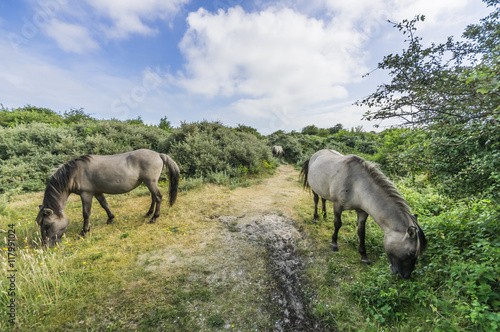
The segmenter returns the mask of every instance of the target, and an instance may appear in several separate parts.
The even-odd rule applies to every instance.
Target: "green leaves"
[[[425,17],[419,16],[410,21],[406,20],[393,25],[405,35],[409,36],[407,49],[400,54],[391,54],[384,57],[378,68],[388,70],[392,79],[390,83],[379,86],[375,92],[356,104],[369,107],[363,119],[371,120],[400,119],[402,127],[411,127],[415,132],[414,137],[421,136],[423,140],[405,143],[406,150],[397,147],[400,164],[404,170],[424,172],[449,195],[459,198],[477,195],[500,198],[498,149],[500,140],[500,49],[500,10],[497,6],[500,1],[488,1],[488,5],[495,6],[495,10],[478,25],[469,25],[464,34],[468,42],[455,42],[451,36],[446,42],[425,47],[420,38],[416,34],[416,24],[423,21]]]
[[[182,173],[189,177],[200,177],[213,182],[219,182],[216,178],[232,178],[261,172],[265,166],[262,161],[272,159],[270,148],[254,134],[247,131],[236,131],[217,122],[202,121],[198,123],[183,123],[180,128],[174,129],[169,137],[160,144],[160,150],[170,155],[178,163]]]

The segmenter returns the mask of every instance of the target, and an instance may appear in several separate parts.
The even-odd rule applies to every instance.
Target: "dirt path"
[[[273,280],[275,285],[271,299],[280,310],[281,318],[275,322],[274,327],[276,331],[304,331],[314,329],[318,330],[318,326],[307,318],[302,283],[302,271],[305,267],[298,254],[298,247],[304,236],[298,230],[296,226],[294,206],[307,196],[298,183],[298,172],[288,165],[281,165],[275,175],[250,189],[240,189],[233,192],[230,199],[233,207],[241,207],[238,215],[221,216],[217,219],[231,232],[236,234],[243,241],[265,247],[267,254],[267,271]]]
[[[297,216],[294,207],[300,200],[308,197],[298,182],[299,172],[289,165],[282,165],[276,169],[276,174],[271,177],[264,180],[261,184],[253,186],[249,188],[238,188],[232,191],[228,198],[230,202],[231,209],[238,213],[245,214],[277,213],[293,218]]]
[[[311,199],[310,195],[304,191],[298,181],[299,172],[289,165],[281,165],[273,176],[263,179],[261,183],[245,187],[220,191],[220,187],[207,186],[196,195],[185,197],[196,197],[196,201],[184,202],[188,206],[197,203],[198,209],[192,216],[200,220],[195,224],[198,229],[187,236],[185,241],[149,252],[139,257],[139,264],[144,270],[168,277],[172,276],[173,271],[186,271],[186,284],[202,284],[212,290],[218,289],[219,295],[209,304],[197,303],[192,312],[217,311],[234,314],[244,321],[247,315],[249,320],[241,323],[249,330],[262,330],[263,326],[257,323],[265,321],[264,330],[283,331],[297,331],[320,330],[307,316],[307,304],[304,299],[302,273],[305,266],[298,253],[298,249],[304,247],[307,241],[298,229],[296,220],[298,216],[295,207],[302,199]],[[232,325],[226,325],[223,329],[229,329]]]

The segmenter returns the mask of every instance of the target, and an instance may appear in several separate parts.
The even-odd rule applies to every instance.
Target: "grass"
[[[65,237],[59,246],[48,249],[41,249],[39,230],[34,221],[38,202],[43,198],[41,193],[19,196],[17,201],[9,205],[6,215],[2,216],[2,228],[14,222],[17,237],[16,282],[17,320],[16,329],[20,331],[28,330],[103,329],[119,330],[152,329],[177,330],[216,330],[222,327],[235,326],[260,330],[268,328],[273,324],[267,306],[270,281],[266,275],[264,249],[239,243],[210,216],[223,214],[229,205],[227,187],[203,185],[181,194],[173,208],[164,207],[159,221],[151,226],[143,216],[149,206],[149,192],[140,189],[125,195],[108,196],[109,205],[116,215],[116,222],[107,226],[105,212],[94,202],[91,220],[91,232],[84,240],[77,236],[81,228],[81,205],[78,196],[71,195],[65,210],[71,221]],[[3,268],[7,265],[6,254],[0,257]],[[2,239],[0,246],[6,248],[8,240]],[[9,298],[2,291],[2,303]],[[2,327],[7,326],[6,321],[1,321]],[[227,252],[229,243],[231,251]]]
[[[368,224],[366,242],[371,266],[362,264],[357,250],[356,215],[352,212],[344,213],[342,229],[339,234],[339,252],[333,253],[329,248],[333,226],[333,213],[316,224],[312,223],[312,195],[303,191],[297,180],[298,171],[283,165],[275,175],[251,180],[249,185],[224,185],[189,183],[180,193],[176,204],[170,208],[164,203],[161,216],[156,224],[149,224],[144,215],[150,204],[149,192],[141,188],[128,194],[107,197],[111,209],[116,215],[116,222],[107,226],[105,212],[94,202],[89,235],[83,239],[77,237],[81,229],[81,204],[78,196],[71,195],[65,210],[71,221],[65,237],[58,247],[41,249],[39,230],[34,221],[42,193],[14,196],[0,214],[4,236],[0,236],[0,266],[5,271],[9,270],[7,225],[14,224],[16,233],[16,326],[7,322],[7,306],[1,308],[0,330],[13,327],[14,331],[112,330],[215,331],[268,331],[277,329],[274,324],[281,319],[279,306],[273,300],[276,289],[276,282],[269,270],[269,254],[264,246],[246,240],[240,233],[241,224],[223,225],[217,217],[274,213],[294,219],[303,239],[298,242],[298,251],[304,262],[303,287],[307,316],[319,329],[343,331],[432,331],[437,326],[449,326],[448,330],[474,330],[478,325],[470,325],[447,304],[458,300],[449,298],[439,284],[433,284],[425,266],[418,264],[411,280],[405,281],[391,275],[382,245],[383,233],[370,217]],[[8,294],[9,283],[4,276],[0,281],[0,302],[7,303],[11,298]],[[413,200],[427,201],[410,192],[404,193]],[[165,184],[160,190],[167,192]]]

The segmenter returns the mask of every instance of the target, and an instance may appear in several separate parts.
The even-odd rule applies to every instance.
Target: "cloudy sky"
[[[229,126],[250,125],[266,135],[277,130],[299,130],[310,123],[325,129],[341,122],[345,127],[363,126],[368,131],[376,124],[360,120],[365,110],[352,103],[375,91],[376,87],[388,79],[385,73],[376,71],[363,79],[364,74],[373,70],[384,55],[401,51],[404,47],[404,37],[387,22],[413,18],[417,14],[426,14],[426,20],[417,27],[425,42],[443,42],[448,35],[459,37],[468,24],[477,23],[491,11],[479,0],[206,0],[20,0],[0,2],[0,103],[9,109],[30,105],[49,108],[62,113],[73,108],[80,109],[98,119],[134,119],[140,116],[146,123],[157,124],[165,115],[175,127],[184,121],[218,120]]]

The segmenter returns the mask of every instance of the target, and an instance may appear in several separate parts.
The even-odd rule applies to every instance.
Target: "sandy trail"
[[[298,253],[298,249],[307,246],[305,236],[298,229],[296,220],[298,216],[294,207],[304,199],[312,199],[311,195],[304,191],[298,180],[299,172],[289,165],[280,165],[273,176],[263,179],[261,183],[247,187],[239,187],[233,190],[225,190],[221,193],[209,186],[204,189],[217,198],[206,201],[198,201],[202,215],[201,222],[205,224],[203,231],[192,237],[189,244],[172,246],[144,254],[139,259],[139,264],[144,265],[144,270],[168,276],[174,270],[187,269],[191,270],[189,283],[200,277],[212,287],[230,287],[233,293],[242,293],[255,298],[255,311],[264,318],[279,317],[273,321],[273,331],[295,331],[322,330],[307,315],[307,301],[304,300],[303,271],[306,265]],[[204,205],[210,205],[210,215],[204,215]],[[205,271],[203,277],[193,271]]]
[[[267,252],[267,272],[272,276],[276,285],[272,299],[280,309],[282,318],[276,322],[274,328],[278,331],[304,331],[319,328],[307,318],[303,290],[302,271],[305,266],[298,254],[298,244],[305,237],[298,231],[294,218],[296,214],[293,207],[308,196],[298,183],[298,172],[288,165],[281,165],[274,176],[251,188],[243,188],[233,191],[230,198],[232,207],[241,207],[236,215],[221,216],[217,219],[230,231],[238,234],[241,240],[264,246]]]

